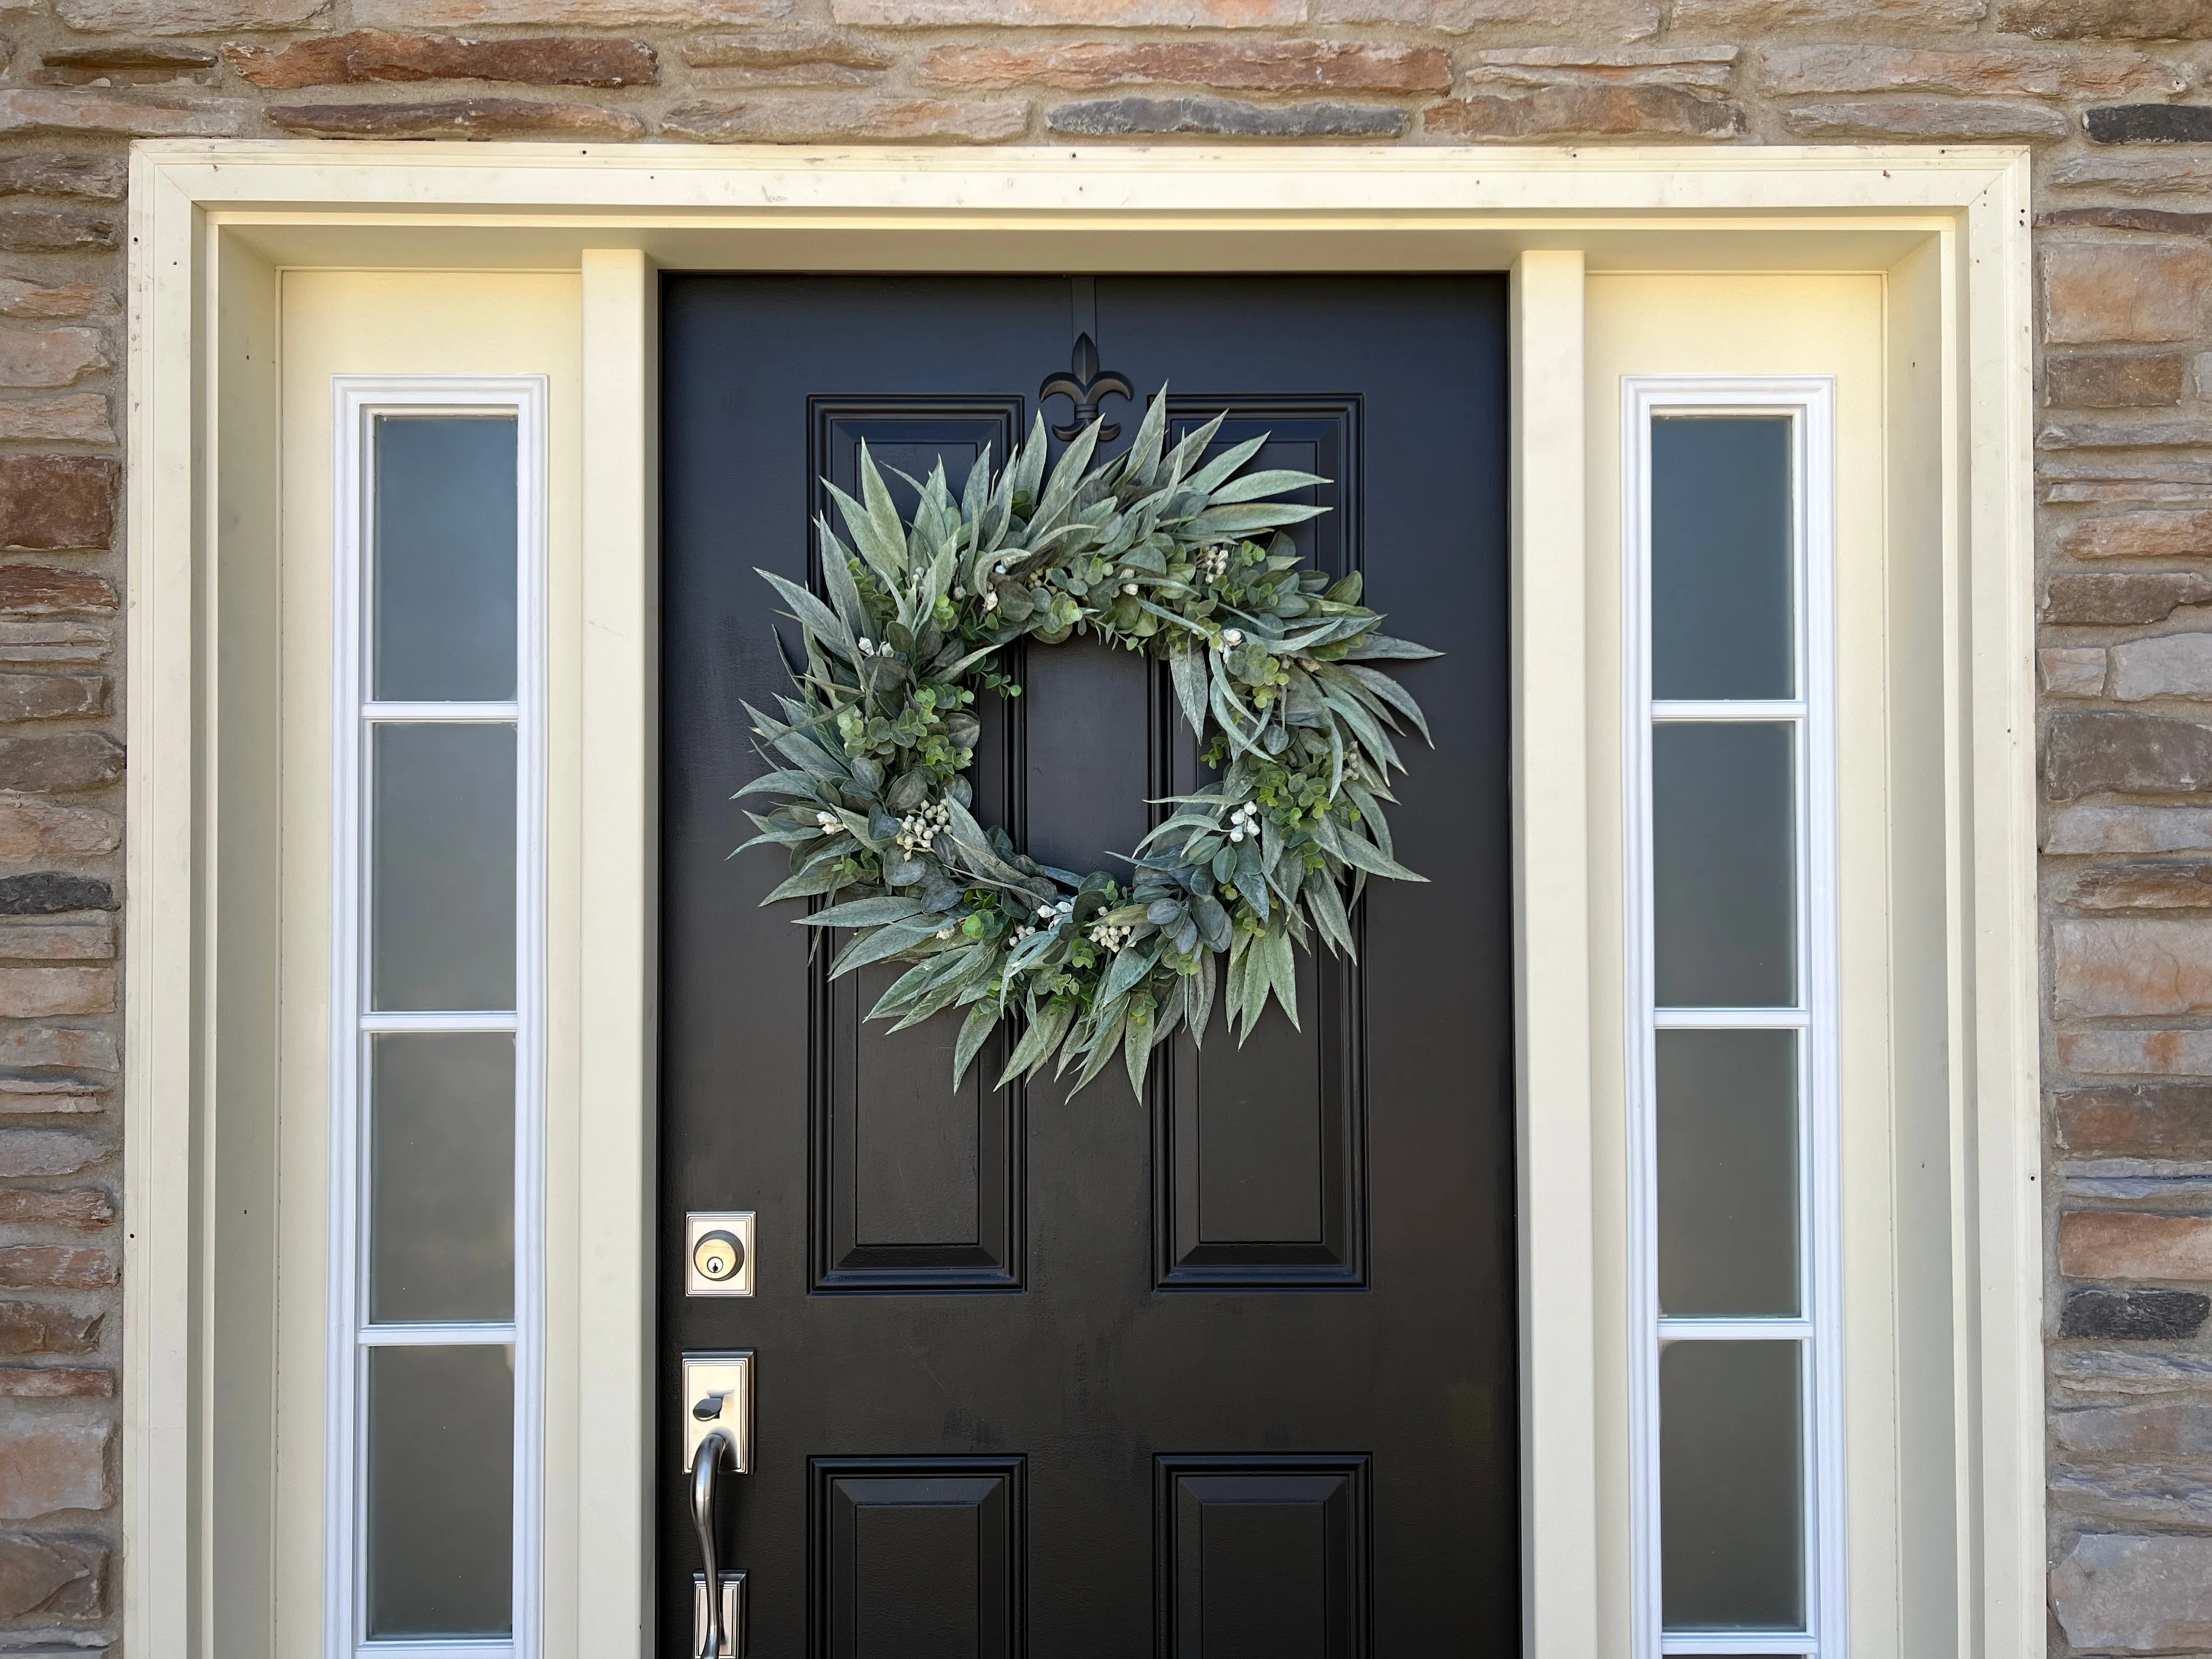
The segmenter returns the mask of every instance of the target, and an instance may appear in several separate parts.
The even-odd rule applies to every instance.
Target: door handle
[[[695,1581],[695,1642],[696,1659],[742,1659],[744,1571],[725,1571],[720,1565],[716,1519],[721,1474],[750,1472],[753,1437],[753,1353],[750,1351],[685,1353],[682,1361],[686,1470],[690,1475],[692,1511],[703,1568]]]

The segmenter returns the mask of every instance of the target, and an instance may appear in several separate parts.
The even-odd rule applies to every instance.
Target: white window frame
[[[1625,845],[1629,1164],[1631,1470],[1635,1659],[1672,1654],[1805,1654],[1841,1659],[1846,1651],[1845,1501],[1843,1414],[1838,950],[1834,383],[1830,376],[1625,376],[1622,390],[1624,796],[1630,829]],[[1666,1632],[1662,1624],[1659,1358],[1667,1340],[1798,1340],[1807,1616],[1804,1631]],[[1656,1034],[1660,1029],[1796,1030],[1801,1316],[1792,1320],[1664,1317],[1658,1297]],[[1787,722],[1795,726],[1796,1008],[1658,1009],[1656,1002],[1651,750],[1656,723]],[[1650,696],[1652,422],[1659,416],[1781,415],[1790,421],[1795,699],[1661,702]]]
[[[535,1659],[541,1648],[544,1327],[544,1172],[547,445],[549,387],[545,376],[334,376],[333,785],[331,1103],[325,1603],[327,1659]],[[511,1639],[368,1640],[365,1629],[366,1365],[373,1346],[511,1344],[514,1358],[513,1628]],[[418,1031],[512,1032],[515,1037],[514,1316],[512,1322],[369,1325],[363,1218],[367,1205],[368,1052],[375,1034]],[[408,1013],[370,1012],[366,859],[369,839],[371,727],[401,723],[514,724],[517,746],[517,953],[514,1010]],[[384,416],[450,416],[463,413],[511,413],[517,438],[517,696],[513,702],[401,702],[373,701],[369,685],[375,422]]]

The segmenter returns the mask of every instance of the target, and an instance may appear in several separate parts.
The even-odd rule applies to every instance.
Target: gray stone
[[[98,1540],[47,1534],[0,1534],[0,1615],[11,1620],[33,1618],[77,1621],[97,1616],[101,1612],[103,1580],[107,1564],[107,1550]]]
[[[1250,137],[1399,137],[1407,124],[1407,112],[1389,106],[1315,102],[1273,106],[1212,96],[1190,95],[1163,98],[1130,96],[1077,101],[1054,106],[1047,112],[1046,124],[1052,131],[1085,137],[1194,134]]]
[[[2212,696],[2212,633],[2183,633],[2124,642],[2112,648],[2112,696],[2119,701],[2134,702],[2164,696],[2195,698]]]
[[[1424,131],[1438,135],[1512,140],[1549,137],[1650,136],[1706,138],[1731,137],[1743,130],[1742,111],[1735,102],[1667,85],[1578,83],[1550,85],[1527,91],[1478,94],[1432,106],[1424,112]]]
[[[2052,1573],[2051,1605],[2070,1644],[2079,1649],[2134,1653],[2212,1647],[2212,1537],[2162,1537],[2092,1533],[2079,1537]]]
[[[50,736],[0,737],[0,789],[38,793],[71,793],[104,787],[122,777],[125,757],[122,745],[105,733],[94,732],[72,732]]]
[[[2212,1522],[2212,1485],[2197,1474],[2131,1464],[2098,1463],[2086,1468],[2055,1469],[2049,1482],[2051,1493],[2069,1511],[2092,1513],[2108,1519],[2202,1525]]]
[[[2070,710],[2052,716],[2045,735],[2044,764],[2046,787],[2051,799],[2063,800],[2102,792],[2158,794],[2189,793],[2212,786],[2212,727],[2147,714]]]
[[[0,160],[0,193],[65,197],[119,202],[126,192],[128,173],[127,162],[120,156],[59,154],[33,154]]]
[[[2074,1391],[2137,1398],[2169,1396],[2212,1387],[2212,1355],[2172,1351],[2060,1349],[2049,1353],[2048,1366],[2051,1379]]]
[[[2177,609],[2212,601],[2212,578],[2194,572],[2163,573],[2148,574],[2063,575],[2052,578],[2048,587],[2043,620],[2051,624],[2104,626],[2153,623],[2163,621]]]
[[[2201,1401],[2176,1401],[2160,1404],[2089,1407],[2056,1413],[2052,1421],[2054,1437],[2066,1450],[2085,1455],[2124,1455],[2191,1457],[2212,1455],[2212,1405]],[[2197,1297],[2201,1308],[2206,1298]]]
[[[118,908],[109,883],[102,879],[54,871],[43,871],[0,878],[0,915],[51,915],[78,910],[112,910]]]
[[[2096,805],[2063,808],[2051,813],[2043,838],[2044,850],[2055,854],[2142,854],[2212,850],[2212,809],[2167,806]]]
[[[2090,141],[2104,143],[2212,143],[2212,106],[2196,105],[2137,104],[2094,107],[2085,112],[2084,128]]]
[[[2054,1115],[2058,1145],[2069,1152],[2094,1151],[2136,1154],[2212,1152],[2212,1085],[2172,1083],[2101,1086],[2060,1091],[2054,1099]]]
[[[1783,108],[1783,124],[1791,133],[1808,137],[1893,136],[1918,138],[2057,140],[2070,137],[2071,128],[2066,115],[2046,106],[2015,100],[1979,98],[1846,99],[1796,103]]]
[[[2197,1292],[2161,1289],[2145,1289],[2124,1292],[2092,1287],[2069,1293],[2062,1312],[2060,1335],[2069,1338],[2096,1338],[2128,1340],[2182,1340],[2195,1336],[2212,1309],[2212,1298]]]
[[[2060,647],[2041,649],[2037,657],[2045,693],[2052,696],[2094,697],[2102,694],[2106,677],[2106,653],[2100,647]]]
[[[2066,158],[2051,163],[2045,176],[2045,183],[2057,188],[2096,188],[2130,196],[2175,193],[2201,196],[2212,187],[2212,163],[2175,155],[2093,155]]]
[[[2045,39],[2190,40],[2212,36],[2212,4],[2206,0],[2005,0],[1997,11],[1997,26],[2002,31]]]
[[[2212,421],[2184,419],[2161,422],[2062,422],[2045,425],[2038,434],[2038,444],[2044,447],[2089,448],[2130,448],[2173,446],[2194,447],[2212,445]]]

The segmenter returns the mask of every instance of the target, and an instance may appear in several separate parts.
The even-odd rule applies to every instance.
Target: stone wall
[[[1368,140],[1401,142],[2024,140],[2037,146],[2046,818],[2052,1649],[2116,1653],[2212,1650],[2212,0],[0,0],[0,1650],[79,1650],[113,1638],[118,1328],[116,935],[121,769],[116,515],[125,145],[136,134],[734,141]]]

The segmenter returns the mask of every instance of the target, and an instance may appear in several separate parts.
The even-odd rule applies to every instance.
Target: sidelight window
[[[1632,1386],[1637,1656],[1840,1656],[1844,1650],[1838,1312],[1831,403],[1829,380],[1631,379],[1625,386],[1628,754]]]
[[[330,1659],[376,1654],[500,1656],[533,1654],[542,1300],[537,1272],[540,1181],[542,672],[539,659],[545,388],[539,380],[339,380],[336,383],[335,923],[328,1598]]]

